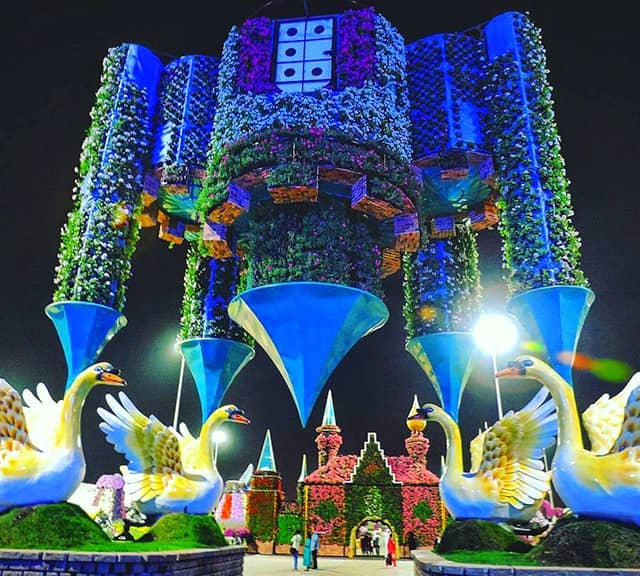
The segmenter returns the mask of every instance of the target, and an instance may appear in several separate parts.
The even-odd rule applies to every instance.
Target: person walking
[[[292,553],[294,570],[298,570],[298,563],[299,549],[302,543],[302,536],[300,530],[296,530],[294,534],[291,539],[291,544],[290,553]]]
[[[303,557],[303,564],[305,567],[305,571],[308,571],[311,567],[313,565],[311,547],[311,543],[312,533],[308,532],[306,538],[304,542]]]
[[[396,547],[393,535],[390,535],[389,539],[387,543],[387,557],[386,566],[390,566],[397,567],[396,554]]]
[[[317,557],[320,546],[319,533],[314,531],[311,536],[311,543],[312,565],[312,569],[318,569],[317,561]]]

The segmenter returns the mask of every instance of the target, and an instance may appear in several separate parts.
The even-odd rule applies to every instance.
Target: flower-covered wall
[[[380,278],[399,270],[399,250],[409,246],[396,236],[412,234],[415,239],[409,249],[417,249],[417,218],[406,227],[394,226],[396,216],[416,214],[414,203],[420,190],[420,181],[410,164],[411,157],[404,43],[402,37],[385,19],[369,8],[326,17],[299,21],[273,21],[265,17],[253,18],[232,29],[225,43],[219,68],[217,109],[210,148],[207,181],[197,206],[203,218],[218,225],[221,235],[229,235],[234,224],[249,267],[247,287],[296,280],[335,282],[381,294]],[[314,90],[290,90],[278,83],[272,74],[273,60],[296,50],[284,42],[288,36],[314,39],[311,28],[331,43],[324,29],[335,27],[335,57],[316,71],[333,70],[323,81],[313,83]],[[249,225],[228,214],[231,206],[243,205]],[[391,222],[392,236],[383,240],[382,221]],[[396,264],[382,254],[387,250],[397,251]],[[283,73],[295,75],[296,63]]]
[[[151,125],[156,103],[156,94],[162,65],[158,57],[146,48],[132,44],[124,44],[109,50],[103,62],[103,70],[95,104],[91,112],[91,123],[82,147],[73,199],[73,206],[62,232],[55,277],[54,301],[70,300],[91,302],[112,307],[121,311],[124,307],[127,282],[131,272],[131,261],[139,236],[139,225],[136,217],[142,209],[141,195],[144,167],[148,164],[151,151]]]
[[[484,28],[488,54],[488,66],[486,76],[486,100],[489,107],[489,137],[496,164],[499,188],[500,232],[503,242],[503,265],[511,294],[519,293],[530,289],[561,284],[587,287],[587,280],[579,267],[580,239],[571,221],[573,213],[558,131],[555,121],[545,53],[540,30],[523,14],[511,12],[494,17]]]

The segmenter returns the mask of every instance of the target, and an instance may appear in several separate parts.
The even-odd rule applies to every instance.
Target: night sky
[[[0,241],[0,375],[19,390],[44,380],[56,399],[62,396],[67,368],[54,328],[42,310],[51,300],[60,232],[69,210],[76,167],[107,48],[126,42],[142,44],[167,57],[194,54],[220,55],[229,27],[257,14],[263,2],[202,3],[184,0],[177,2],[92,2],[24,3],[13,5],[13,16],[4,16],[0,137]],[[594,357],[616,358],[640,370],[640,243],[637,172],[640,155],[640,110],[635,22],[625,2],[606,2],[597,11],[570,9],[576,3],[526,2],[430,2],[420,7],[428,16],[415,16],[413,0],[374,1],[375,8],[400,30],[408,43],[435,33],[459,31],[484,22],[505,10],[529,11],[532,21],[542,28],[559,128],[575,212],[573,221],[583,240],[582,265],[596,297],[585,324],[578,350]],[[361,340],[335,370],[321,394],[305,430],[301,427],[292,398],[279,372],[257,344],[255,358],[246,366],[222,400],[242,406],[253,423],[247,427],[226,425],[233,439],[220,449],[219,467],[224,479],[235,479],[249,462],[256,463],[267,427],[271,429],[276,461],[291,499],[303,452],[308,454],[310,468],[316,467],[315,427],[319,425],[328,388],[333,391],[336,414],[344,439],[342,454],[359,452],[368,431],[376,431],[388,456],[404,453],[405,419],[415,393],[421,402],[437,402],[436,394],[421,369],[404,348],[401,275],[384,280],[391,318],[383,328]],[[101,357],[120,367],[129,383],[127,393],[144,413],[154,414],[167,425],[172,422],[180,362],[173,349],[179,318],[186,245],[171,248],[156,237],[157,229],[145,229],[135,256],[125,312],[129,324],[108,344]],[[495,422],[496,408],[490,358],[480,356],[463,396],[460,418],[465,446],[485,421]],[[83,418],[83,441],[88,464],[87,481],[94,482],[102,473],[114,473],[124,461],[99,431],[96,407],[104,404],[107,387],[96,387],[86,402]],[[501,281],[499,236],[496,229],[479,234],[482,279],[486,309],[502,310],[507,293]],[[573,372],[578,405],[582,411],[603,392],[617,393],[623,385],[604,382],[587,373]],[[197,433],[201,421],[195,385],[186,371],[180,416]],[[521,408],[538,388],[533,384],[503,384],[504,410]],[[430,468],[438,474],[445,436],[436,424],[428,426]],[[302,2],[289,2],[283,16],[300,16]],[[318,0],[310,3],[310,15],[323,4]],[[345,1],[337,11],[350,7]]]

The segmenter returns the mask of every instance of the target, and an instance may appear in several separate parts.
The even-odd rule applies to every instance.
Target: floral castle
[[[423,434],[425,421],[407,420],[410,435],[405,439],[406,455],[386,456],[375,432],[369,432],[359,455],[339,453],[342,442],[341,430],[336,421],[332,395],[329,390],[321,426],[317,427],[318,467],[308,474],[305,455],[297,485],[296,502],[285,501],[281,477],[278,472],[270,435],[267,431],[257,467],[248,483],[233,481],[226,483],[224,495],[215,515],[222,526],[229,530],[248,528],[256,539],[259,551],[269,553],[275,551],[288,552],[290,538],[296,529],[322,532],[322,550],[325,555],[356,555],[358,528],[374,523],[388,527],[397,543],[406,542],[408,533],[412,531],[421,546],[431,546],[442,531],[446,515],[439,493],[439,477],[427,469],[429,441]],[[411,413],[417,406],[416,398]]]

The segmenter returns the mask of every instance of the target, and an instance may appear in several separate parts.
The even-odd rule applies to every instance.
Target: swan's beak
[[[236,412],[232,412],[229,416],[229,420],[235,422],[243,424],[249,424],[250,420],[244,415],[244,412],[240,411],[234,411]]]
[[[522,376],[526,375],[526,367],[519,362],[515,361],[510,361],[512,362],[508,362],[505,368],[500,370],[495,373],[495,378],[507,378],[512,377]]]
[[[126,380],[122,378],[119,374],[119,370],[114,371],[105,371],[101,372],[98,376],[98,380],[103,383],[110,385],[126,387]]]

